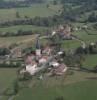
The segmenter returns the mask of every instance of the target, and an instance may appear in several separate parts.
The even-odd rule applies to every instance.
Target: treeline
[[[43,33],[36,30],[35,31],[29,30],[25,31],[21,29],[21,30],[16,31],[18,32],[0,32],[0,37],[4,37],[17,36],[30,35],[37,34],[41,34]],[[44,31],[44,30],[43,29],[43,31]]]
[[[51,26],[56,25],[62,22],[63,20],[60,16],[56,15],[52,17],[39,17],[31,18],[19,19],[11,21],[1,22],[0,23],[0,27],[6,27],[18,25],[30,25],[43,26],[47,27]]]
[[[92,12],[97,10],[97,0],[61,0],[61,2],[63,5],[63,12],[61,14],[61,18],[62,16],[65,20],[74,21],[80,21],[80,20],[84,14],[85,15],[87,13],[92,13]],[[97,17],[95,16],[93,17],[94,14],[89,14],[91,15],[87,15],[88,17],[87,19],[83,18],[81,21],[86,21],[84,22],[88,21],[92,21],[93,18],[93,22],[95,19],[97,22]]]
[[[0,56],[8,55],[10,52],[11,51],[7,48],[0,48]]]
[[[86,48],[80,47],[78,47],[75,52],[77,54],[97,54],[97,43],[96,43],[93,45],[91,44],[85,47]]]
[[[0,68],[17,68],[21,67],[22,63],[18,61],[13,61],[15,62],[9,61],[10,62],[3,61],[5,62],[0,63]]]
[[[97,0],[61,0],[61,3],[70,3],[78,5],[79,3],[79,5],[87,3],[88,4],[97,3]]]
[[[0,0],[0,8],[12,8],[23,7],[27,7],[34,3],[40,3],[44,1],[42,0],[19,0],[15,1],[17,0],[13,1],[15,0],[11,1]]]

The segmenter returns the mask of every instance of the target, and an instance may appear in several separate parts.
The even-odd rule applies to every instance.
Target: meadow
[[[41,32],[46,30],[50,28],[46,27],[41,27],[40,25],[40,27],[32,25],[15,25],[17,26],[12,26],[8,27],[0,28],[0,32],[14,32],[12,33],[19,31],[17,30],[29,31],[29,30],[32,31],[40,31]]]
[[[20,45],[23,44],[25,45],[26,44],[30,42],[33,42],[35,40],[36,36],[37,35],[29,35],[27,36],[20,36],[14,37],[16,36],[12,37],[6,37],[8,38],[4,37],[0,37],[0,46],[6,46],[4,47],[11,45],[11,44],[15,44],[15,43]]]
[[[0,9],[0,20],[1,22],[4,21],[17,19],[16,16],[16,12],[19,12],[20,18],[24,18],[26,16],[30,18],[33,18],[38,16],[41,17],[45,17],[52,16],[59,13],[56,13],[61,9],[61,5],[52,5],[54,6],[50,5],[49,9],[47,6],[47,4],[34,4],[30,7],[18,8],[4,9]]]
[[[97,34],[96,36],[97,31],[91,30],[93,31],[89,31],[90,34],[96,34],[94,35],[88,35],[88,33],[86,31],[82,30],[80,31],[78,31],[74,33],[74,34],[87,43],[95,42],[97,39]]]
[[[74,72],[74,74],[67,77],[68,78],[63,78],[66,76],[61,77],[61,78],[59,77],[55,78],[53,77],[47,78],[41,81],[37,81],[37,83],[33,82],[34,81],[36,80],[33,80],[32,82],[33,86],[28,88],[26,88],[21,91],[20,92],[15,98],[14,100],[27,100],[29,97],[29,100],[32,100],[32,98],[35,100],[57,100],[58,97],[63,97],[64,99],[65,100],[93,100],[91,99],[96,100],[97,98],[96,94],[97,90],[96,88],[97,86],[97,74],[88,73],[82,72]],[[93,77],[94,79],[94,80],[92,79]]]
[[[6,89],[12,85],[14,80],[15,80],[16,76],[16,70],[18,69],[12,68],[14,69],[4,68],[0,68],[0,93],[4,92]]]
[[[17,8],[5,9],[0,9],[0,22],[11,21],[18,19],[18,20],[24,18],[25,18],[25,16],[29,18],[33,18],[38,16],[39,17],[46,17],[55,15],[59,14],[59,10],[61,9],[62,5],[54,5],[50,4],[48,8],[46,3],[43,4],[34,4],[30,7]],[[17,32],[19,30],[25,30],[23,31],[28,30],[36,31],[40,30],[38,31],[43,31],[49,28],[50,27],[41,27],[40,25],[40,27],[32,25],[17,25],[15,26],[5,27],[1,28],[3,27],[0,28],[0,32]],[[19,14],[20,18],[17,18],[16,15],[17,11]]]

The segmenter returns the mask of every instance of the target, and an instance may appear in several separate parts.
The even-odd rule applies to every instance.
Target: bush
[[[30,73],[26,72],[24,74],[24,78],[22,79],[27,80],[31,80],[32,79],[32,75],[31,77]]]

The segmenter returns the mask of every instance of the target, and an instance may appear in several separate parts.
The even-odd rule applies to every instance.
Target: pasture
[[[56,78],[53,77],[52,79],[51,77],[43,80],[44,81],[37,81],[37,83],[35,83],[33,81],[35,81],[34,79],[32,82],[33,85],[33,83],[35,84],[32,87],[23,89],[15,98],[14,100],[27,100],[29,97],[29,100],[32,100],[32,98],[35,100],[57,100],[58,97],[63,97],[64,99],[65,100],[93,100],[91,99],[96,100],[97,98],[96,94],[97,90],[96,88],[97,86],[97,75],[95,74],[80,72],[74,72],[74,74],[66,78],[65,79],[63,75],[63,78],[58,77]],[[94,78],[95,77],[94,81],[92,78]]]
[[[0,32],[17,32],[18,30],[29,31],[29,30],[32,31],[40,31],[41,32],[46,30],[50,28],[46,27],[40,27],[32,25],[15,25],[17,26],[12,26],[8,27],[0,28]]]
[[[30,18],[33,18],[38,16],[41,17],[45,17],[52,16],[56,14],[58,14],[58,12],[61,8],[61,5],[51,5],[50,4],[49,9],[46,4],[35,4],[30,7],[18,8],[4,9],[0,9],[0,19],[1,23],[3,21],[13,20],[17,19],[16,16],[16,12],[19,12],[20,18],[24,18],[26,16]]]
[[[15,79],[16,77],[16,70],[18,69],[13,68],[15,69],[4,68],[0,68],[0,93],[2,93],[5,89],[10,87]]]

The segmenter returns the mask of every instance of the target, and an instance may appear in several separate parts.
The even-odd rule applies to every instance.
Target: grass
[[[41,17],[46,17],[55,15],[57,11],[61,8],[61,5],[54,5],[49,7],[52,9],[47,8],[46,4],[34,4],[30,7],[18,8],[4,9],[0,9],[0,21],[11,20],[17,19],[16,18],[16,12],[19,12],[21,18],[25,18],[23,17],[27,16],[31,18],[38,16]]]
[[[18,44],[24,43],[25,44],[29,42],[34,40],[35,39],[35,35],[29,35],[27,36],[21,36],[17,37],[19,36],[15,37],[0,37],[0,46],[7,46],[11,44],[17,43]]]
[[[83,31],[78,31],[74,33],[76,35],[81,39],[85,41],[86,43],[95,42],[97,41],[97,36],[95,35],[89,35],[84,31],[82,30]],[[92,31],[89,32],[92,34],[92,32],[95,34],[96,34],[96,31]]]
[[[29,100],[32,100],[33,97],[33,100],[56,100],[57,97],[59,97],[63,96],[64,98],[64,100],[93,100],[91,99],[96,100],[97,98],[97,94],[96,96],[97,88],[96,90],[97,85],[97,81],[96,79],[94,80],[90,80],[85,78],[92,77],[97,77],[97,75],[89,73],[79,72],[74,72],[76,73],[72,75],[67,77],[65,80],[60,80],[63,78],[57,78],[57,79],[53,77],[53,78],[48,79],[41,81],[36,82],[38,83],[33,84],[35,85],[31,88],[32,87],[24,89],[16,96],[14,100],[27,100],[29,97]]]
[[[53,5],[49,4],[49,6],[47,9],[47,4],[34,4],[30,7],[17,8],[5,9],[0,9],[0,22],[8,21],[12,21],[12,20],[24,18],[26,16],[32,18],[39,16],[40,17],[46,17],[55,15],[59,13],[58,11],[60,10],[62,6],[60,5]],[[37,30],[42,31],[47,29],[49,28],[44,27],[40,27],[29,25],[18,25],[16,26],[8,27],[4,28],[0,28],[0,32],[15,32],[21,29],[24,30],[34,30],[32,31]],[[16,12],[19,12],[20,18],[16,18]]]
[[[0,92],[2,92],[7,88],[10,86],[12,86],[10,85],[14,82],[13,81],[16,77],[16,69],[4,68],[0,68]]]
[[[66,50],[70,49],[74,49],[78,47],[80,47],[78,46],[82,44],[81,43],[75,40],[67,40],[63,42],[62,47]]]
[[[83,66],[89,69],[93,69],[96,65],[97,67],[97,55],[88,55],[86,56],[86,60],[83,65]]]
[[[40,32],[49,28],[45,27],[40,27],[32,25],[17,25],[15,26],[8,27],[2,28],[0,28],[0,32],[18,32],[16,31],[21,30],[28,31],[26,30],[30,31],[28,30],[36,31],[40,31]]]
[[[1,94],[6,90],[9,88],[11,88],[13,85],[13,83],[16,78],[16,73],[17,69],[13,68],[0,68],[0,92]],[[0,95],[1,96],[0,100],[8,100],[8,96],[6,95],[7,96],[3,95],[4,96]]]

